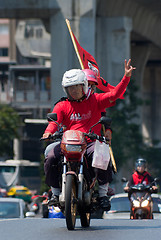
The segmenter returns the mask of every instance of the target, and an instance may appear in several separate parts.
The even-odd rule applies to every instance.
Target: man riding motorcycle
[[[66,130],[72,129],[77,130],[88,133],[91,126],[98,122],[101,116],[101,112],[106,108],[111,106],[111,102],[116,100],[124,91],[129,83],[133,68],[130,64],[132,60],[126,61],[125,59],[125,75],[120,83],[116,87],[112,92],[103,93],[99,94],[96,93],[92,94],[87,99],[88,85],[87,79],[85,73],[81,70],[77,69],[73,69],[66,72],[63,77],[62,84],[64,90],[67,95],[67,99],[56,104],[53,110],[54,113],[57,113],[57,120],[59,124],[62,123],[66,126]],[[60,192],[59,183],[59,176],[58,163],[61,156],[60,144],[58,141],[54,146],[47,154],[45,160],[44,167],[46,178],[46,183],[50,186],[52,186],[52,190],[53,194],[51,201],[52,204],[57,204],[59,200],[58,195],[59,197]],[[99,186],[99,199],[100,205],[102,209],[108,211],[110,208],[110,204],[109,200],[107,196],[108,188],[108,179],[107,170],[97,169],[97,178]],[[87,149],[85,155],[89,165],[91,166],[94,149],[95,142],[88,139],[87,142]],[[50,122],[43,135],[43,138],[46,138],[53,134],[57,129],[56,123]],[[99,135],[101,130],[101,126],[97,125],[93,129],[95,133]]]

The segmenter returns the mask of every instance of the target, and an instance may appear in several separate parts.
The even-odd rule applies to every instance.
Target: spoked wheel
[[[74,230],[75,226],[76,219],[77,207],[76,189],[76,187],[75,180],[73,175],[67,175],[66,179],[66,183],[65,200],[65,209],[66,223],[68,230]]]
[[[91,213],[87,212],[84,212],[84,211],[80,213],[80,219],[82,228],[83,227],[89,227],[90,225],[90,221]]]

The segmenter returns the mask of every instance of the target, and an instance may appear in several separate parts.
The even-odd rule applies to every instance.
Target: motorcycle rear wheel
[[[65,209],[66,223],[68,230],[74,230],[75,226],[77,211],[77,203],[76,188],[76,184],[75,179],[73,175],[67,175],[66,180],[65,200]]]
[[[84,227],[89,227],[90,225],[90,220],[91,214],[83,211],[80,215],[81,226]]]
[[[86,204],[84,201],[81,205],[80,210],[79,208],[79,212],[80,218],[81,226],[85,228],[90,226],[90,220],[91,216],[90,209],[87,210]],[[83,184],[83,192],[86,193],[84,192],[88,191],[88,187],[86,179],[84,177]]]

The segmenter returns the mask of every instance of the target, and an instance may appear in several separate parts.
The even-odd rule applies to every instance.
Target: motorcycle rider
[[[84,72],[88,81],[88,90],[86,95],[86,99],[88,99],[92,93],[93,94],[94,94],[96,87],[98,84],[97,77],[98,73],[97,72],[90,69],[83,69],[82,71]],[[105,135],[104,136],[109,140],[109,144],[111,145],[112,133],[112,129],[110,127],[106,127]],[[44,155],[46,157],[49,151],[54,147],[55,143],[52,143],[48,145],[45,150]],[[64,101],[68,98],[64,97],[59,100],[59,101],[55,103],[55,105],[61,101]],[[106,115],[106,111],[105,110],[102,112],[102,116],[105,116]],[[111,106],[115,105],[115,102],[111,102]]]
[[[124,191],[128,192],[130,188],[130,186],[136,185],[140,183],[145,184],[143,185],[147,185],[153,182],[154,181],[153,177],[149,174],[150,173],[146,171],[147,165],[147,164],[146,160],[142,158],[138,158],[135,163],[135,171],[130,178],[127,184],[128,185],[124,187]],[[154,184],[153,184],[152,188],[155,192],[158,189],[156,185]],[[129,197],[130,199],[130,196]]]
[[[91,94],[87,99],[86,95],[88,91],[88,84],[87,79],[85,74],[82,70],[78,69],[73,69],[68,71],[64,73],[62,83],[63,88],[68,98],[64,101],[62,101],[56,104],[53,110],[54,113],[57,113],[57,120],[59,124],[61,123],[66,126],[66,130],[72,129],[73,130],[77,130],[88,133],[91,126],[98,122],[101,116],[101,112],[106,108],[111,107],[111,101],[115,101],[124,91],[129,83],[132,72],[135,68],[131,66],[131,59],[127,62],[125,59],[125,74],[123,78],[120,83],[116,86],[114,90],[110,92],[98,94],[97,93]],[[61,155],[60,144],[59,142],[53,146],[55,147],[49,151],[45,159],[44,167],[46,178],[46,183],[50,186],[52,186],[53,197],[52,197],[50,202],[54,204],[58,203],[59,199],[58,197],[60,193],[59,182],[59,176],[58,163]],[[108,187],[107,174],[107,170],[98,169],[98,173],[97,178],[99,186],[99,199],[100,205],[102,209],[108,211],[110,208],[110,204],[109,200],[107,196]],[[87,149],[85,155],[87,159],[90,166],[91,166],[92,159],[93,155],[95,142],[88,139]],[[53,134],[57,130],[57,126],[54,122],[50,122],[45,131],[42,138],[46,138]],[[98,125],[94,127],[94,132],[99,135],[100,134],[101,126]]]

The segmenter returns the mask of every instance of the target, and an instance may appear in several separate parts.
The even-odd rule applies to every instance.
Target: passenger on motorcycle
[[[96,87],[98,84],[97,77],[98,73],[97,72],[90,69],[83,69],[82,71],[84,72],[88,81],[88,87],[87,98],[92,94],[94,94]],[[104,135],[109,141],[109,145],[111,145],[112,134],[112,130],[110,126],[105,126],[105,131]],[[110,162],[108,166],[107,173],[108,178],[108,182],[111,183],[113,178],[112,177],[113,171],[113,167],[111,161]],[[114,190],[112,188],[108,187],[108,196],[114,195]],[[105,110],[100,114],[103,116],[107,115],[106,114],[106,110]],[[115,105],[115,102],[111,102],[111,106]]]
[[[140,183],[145,184],[143,185],[147,185],[153,182],[154,180],[152,176],[146,171],[147,165],[147,163],[145,159],[141,158],[140,158],[136,160],[135,165],[135,171],[130,178],[127,184],[127,186],[125,186],[124,191],[128,192],[130,187],[131,186],[136,185]],[[157,190],[158,189],[156,185],[155,187],[155,183],[152,187],[153,190]]]
[[[88,81],[88,87],[87,98],[92,94],[94,94],[97,84],[98,86],[97,76],[97,72],[90,69],[83,69],[82,71],[84,72]],[[112,132],[112,131],[110,127],[108,126],[106,129],[105,134],[105,136],[108,140],[109,138],[109,143],[111,146]],[[102,115],[103,117],[106,113],[105,109],[102,113]],[[115,103],[116,102],[112,102],[111,100],[111,105],[112,107]]]
[[[63,77],[62,84],[64,90],[67,95],[67,99],[56,104],[53,110],[54,113],[57,113],[57,120],[59,124],[61,123],[66,126],[66,130],[77,130],[88,133],[91,126],[98,122],[101,117],[101,113],[107,108],[111,106],[111,102],[116,101],[119,97],[125,90],[130,80],[131,75],[134,68],[130,65],[132,60],[126,61],[125,59],[125,74],[123,78],[120,83],[116,86],[114,90],[110,92],[97,94],[98,93],[91,94],[87,99],[88,85],[87,79],[85,73],[81,70],[77,69],[73,69],[66,72]],[[46,183],[50,186],[52,186],[53,195],[51,199],[50,203],[54,204],[58,203],[58,197],[60,193],[59,182],[59,174],[58,163],[61,156],[60,144],[59,142],[47,153],[45,160],[44,167],[46,178]],[[99,199],[100,205],[102,209],[108,211],[110,208],[110,204],[109,200],[107,196],[108,188],[108,179],[107,170],[97,169],[97,178],[99,186]],[[85,155],[88,160],[89,165],[91,166],[94,149],[95,142],[88,139],[87,149]],[[46,138],[53,134],[57,130],[57,126],[54,122],[50,122],[43,135],[43,138]],[[101,126],[97,125],[93,129],[96,134],[100,135]]]

